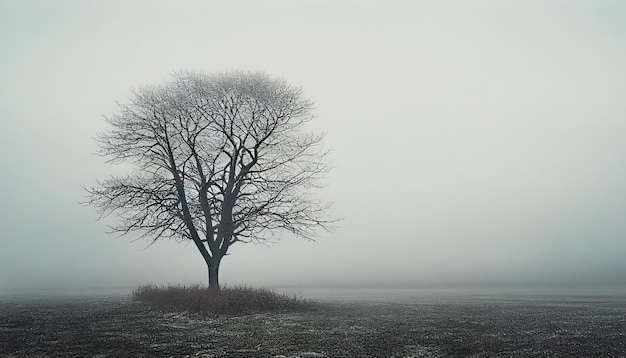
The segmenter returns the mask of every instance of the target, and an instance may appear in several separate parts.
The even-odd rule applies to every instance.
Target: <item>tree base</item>
[[[182,285],[172,286],[158,286],[148,284],[140,287],[133,292],[133,299],[174,311],[189,311],[211,315],[240,315],[267,312],[298,311],[312,309],[315,305],[310,301],[277,293],[268,289],[242,286],[226,287],[219,289],[203,287],[199,285],[187,286]]]

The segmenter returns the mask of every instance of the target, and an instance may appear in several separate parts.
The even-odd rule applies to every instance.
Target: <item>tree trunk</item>
[[[219,278],[219,266],[222,258],[217,258],[213,257],[208,263],[207,262],[208,266],[209,290],[220,291]]]

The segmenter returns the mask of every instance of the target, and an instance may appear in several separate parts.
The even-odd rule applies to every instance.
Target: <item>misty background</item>
[[[306,96],[316,102],[314,129],[327,132],[326,146],[334,148],[332,171],[319,195],[334,202],[332,214],[344,219],[315,243],[285,235],[275,246],[235,244],[221,266],[222,283],[261,286],[440,287],[545,286],[550,287],[626,285],[626,3],[619,1],[299,1],[106,1],[0,1],[0,291],[37,288],[133,288],[142,283],[206,283],[206,266],[193,244],[160,241],[148,248],[148,241],[105,234],[114,216],[98,221],[95,209],[83,206],[85,186],[129,168],[105,164],[93,136],[106,128],[103,119],[128,98],[131,89],[168,80],[174,71],[261,70],[303,87]]]

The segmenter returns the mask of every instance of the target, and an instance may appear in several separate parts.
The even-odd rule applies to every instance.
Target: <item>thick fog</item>
[[[164,240],[151,246],[134,236],[118,237],[106,233],[115,216],[98,221],[95,209],[81,205],[86,194],[82,187],[129,168],[109,165],[96,152],[95,134],[105,129],[104,118],[127,100],[132,89],[165,81],[177,70],[216,72],[235,69],[267,72],[302,87],[307,97],[316,102],[314,129],[327,132],[326,145],[333,148],[333,170],[319,196],[333,201],[332,215],[344,219],[314,243],[286,235],[276,245],[234,245],[220,268],[222,283],[273,286],[446,287],[626,285],[626,3],[617,1],[432,1],[117,1],[0,1],[0,211],[0,290],[39,288],[131,288],[141,283],[206,283],[206,266],[193,245]]]

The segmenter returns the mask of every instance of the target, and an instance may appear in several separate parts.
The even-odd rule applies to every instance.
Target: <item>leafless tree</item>
[[[262,73],[231,72],[214,75],[186,72],[175,74],[172,80],[162,85],[145,87],[132,93],[128,104],[119,104],[119,109],[106,120],[111,128],[97,137],[102,153],[113,163],[132,163],[135,169],[131,174],[99,181],[97,186],[88,188],[88,204],[96,207],[101,215],[118,214],[121,220],[111,229],[122,234],[137,230],[150,239],[172,238],[193,241],[208,266],[209,288],[219,289],[218,273],[221,261],[233,244],[271,241],[280,230],[313,240],[319,229],[327,229],[332,221],[327,214],[328,204],[316,198],[310,190],[319,186],[329,168],[326,162],[328,151],[321,146],[323,135],[305,131],[305,126],[311,119],[312,102],[303,98],[301,89]]]

